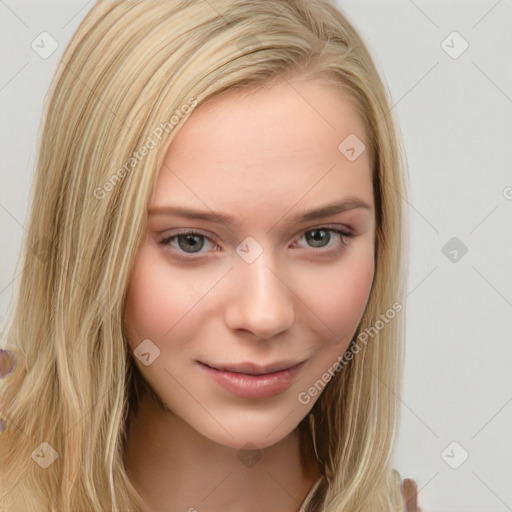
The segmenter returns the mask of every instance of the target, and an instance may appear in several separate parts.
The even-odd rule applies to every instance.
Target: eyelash
[[[310,228],[302,232],[302,236],[299,240],[307,233],[318,231],[323,231],[340,235],[340,247],[332,249],[323,250],[323,247],[318,249],[317,252],[329,254],[336,256],[342,252],[349,244],[351,239],[355,237],[354,233],[331,226],[320,226],[318,227]],[[205,234],[198,231],[190,230],[183,230],[165,238],[159,242],[160,246],[171,248],[170,242],[182,235],[188,235],[202,237],[217,245],[215,241]],[[201,256],[204,252],[192,253],[187,253],[176,248],[180,255],[178,258],[184,260],[194,260]],[[308,248],[315,249],[313,246]]]

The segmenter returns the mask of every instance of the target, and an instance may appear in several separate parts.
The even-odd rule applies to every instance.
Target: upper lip
[[[289,369],[302,363],[303,361],[286,361],[265,365],[260,365],[250,362],[231,364],[220,364],[202,363],[217,370],[252,375],[264,375],[278,372],[284,370]]]

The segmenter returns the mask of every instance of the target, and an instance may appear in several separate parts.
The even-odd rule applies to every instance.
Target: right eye
[[[205,235],[201,233],[193,231],[183,231],[167,237],[160,241],[159,245],[164,246],[168,246],[182,254],[201,254],[209,251],[201,251],[205,246],[205,242],[209,242],[213,245],[217,245]],[[194,256],[186,256],[188,258]]]

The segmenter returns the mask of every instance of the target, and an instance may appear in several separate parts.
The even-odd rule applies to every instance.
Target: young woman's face
[[[335,371],[338,357],[344,353],[364,312],[374,276],[375,211],[369,155],[364,149],[365,128],[349,101],[337,89],[321,82],[295,80],[246,96],[234,92],[197,108],[174,139],[150,200],[147,237],[138,255],[129,287],[125,312],[130,346],[141,372],[169,410],[201,434],[219,443],[239,449],[249,443],[261,448],[272,445],[291,433],[312,407],[327,382],[324,374]]]

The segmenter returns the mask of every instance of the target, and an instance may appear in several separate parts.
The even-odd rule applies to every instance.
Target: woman
[[[64,54],[46,108],[21,281],[11,325],[5,336],[4,375],[0,407],[4,424],[1,448],[2,510],[179,511],[389,511],[418,509],[415,482],[401,479],[390,464],[398,421],[403,349],[404,223],[401,198],[406,194],[403,164],[388,97],[365,45],[345,17],[327,0],[260,1],[220,0],[218,1],[99,1],[86,16]]]

